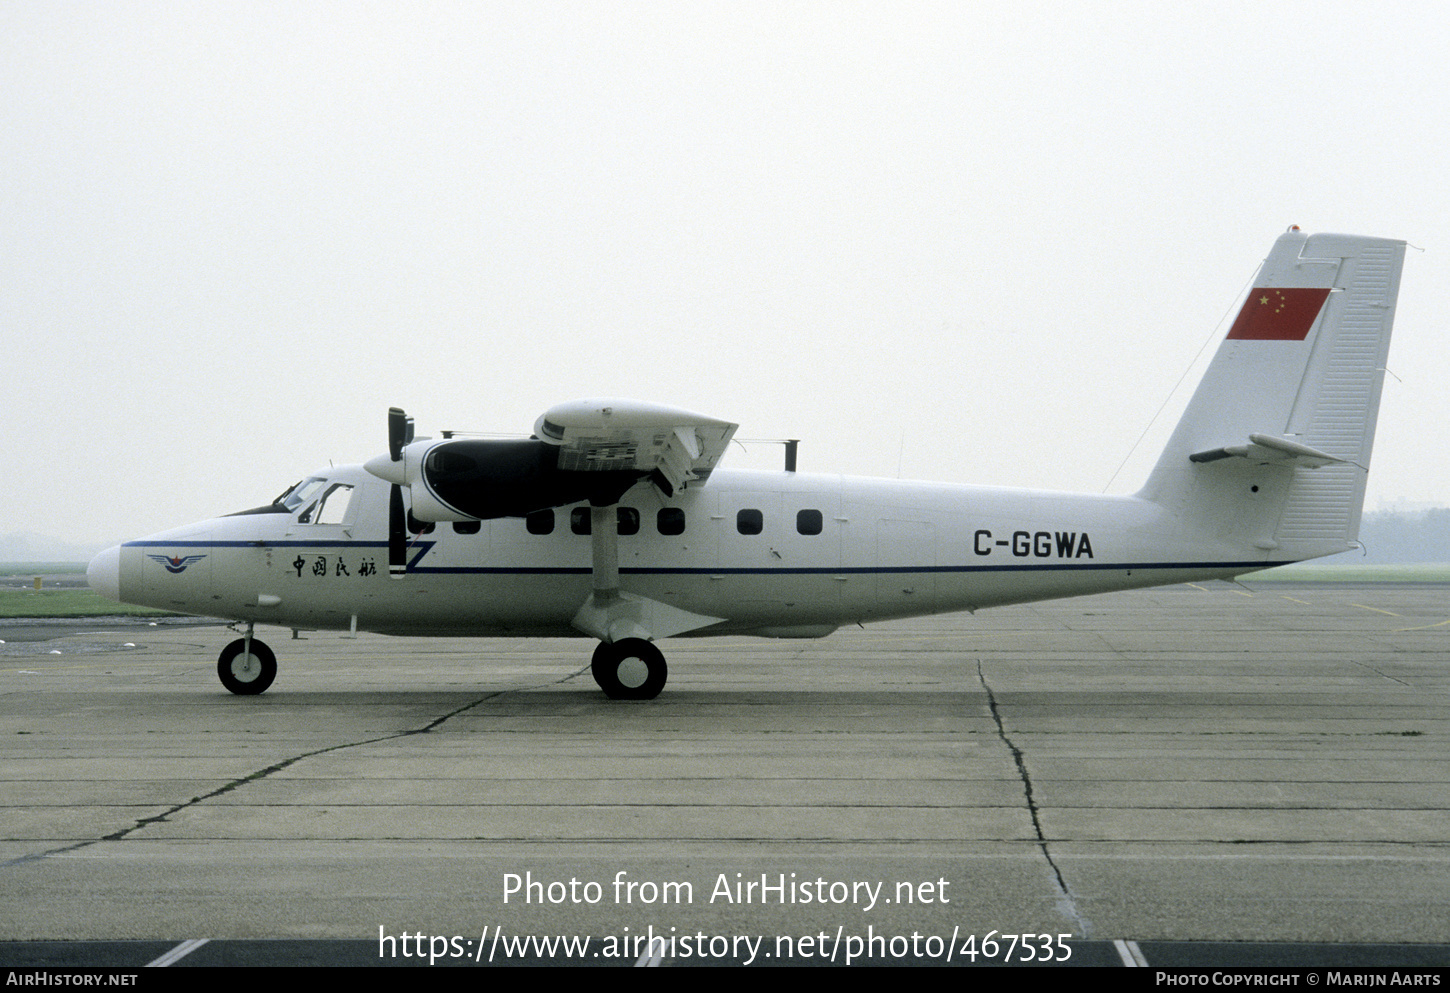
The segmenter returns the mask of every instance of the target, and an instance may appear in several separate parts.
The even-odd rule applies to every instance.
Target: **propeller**
[[[407,537],[406,516],[401,486],[397,483],[392,483],[390,493],[389,518],[389,576],[394,579],[402,579],[406,574]],[[402,449],[414,439],[414,421],[401,408],[391,407],[388,412],[389,457],[393,463],[402,462]]]

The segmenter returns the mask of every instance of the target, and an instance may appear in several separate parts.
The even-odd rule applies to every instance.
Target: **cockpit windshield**
[[[274,500],[274,505],[284,506],[289,512],[295,511],[316,496],[325,483],[325,478],[313,477],[297,483]]]

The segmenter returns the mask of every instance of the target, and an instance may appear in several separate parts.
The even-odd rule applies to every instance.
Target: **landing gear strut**
[[[654,644],[641,638],[626,638],[616,642],[600,642],[592,657],[591,671],[595,680],[606,695],[613,699],[648,700],[657,697],[667,682],[667,666],[664,656]]]
[[[240,695],[255,695],[264,692],[272,683],[276,676],[277,668],[275,655],[265,643],[250,636],[233,641],[221,652],[218,662],[218,674],[221,682],[230,692]]]

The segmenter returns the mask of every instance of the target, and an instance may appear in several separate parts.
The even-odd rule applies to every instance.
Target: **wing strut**
[[[617,505],[590,506],[591,522],[593,591],[592,598],[599,605],[618,599],[620,595],[618,561],[618,522]]]
[[[620,588],[617,503],[603,505],[591,504],[592,592],[570,623],[577,629],[608,644],[633,637],[649,641],[717,624],[725,619],[690,612],[659,601],[624,591]]]

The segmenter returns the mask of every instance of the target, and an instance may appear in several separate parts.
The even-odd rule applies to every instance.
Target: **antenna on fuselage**
[[[748,444],[783,444],[785,451],[785,471],[793,473],[797,471],[797,456],[800,439],[744,439],[736,438],[732,440],[745,451]]]

